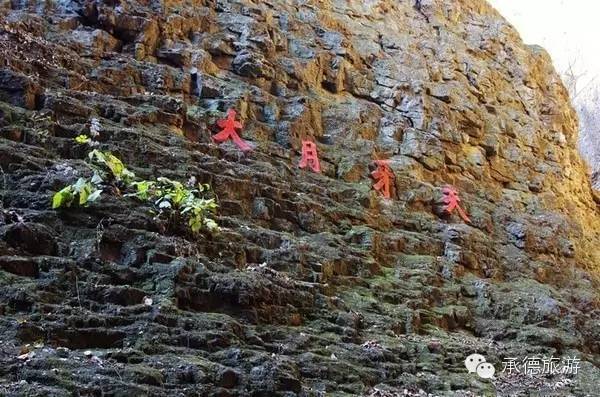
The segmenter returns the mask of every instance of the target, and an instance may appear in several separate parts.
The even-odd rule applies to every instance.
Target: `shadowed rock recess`
[[[597,275],[600,271],[600,195],[592,189],[576,147],[578,119],[544,49],[523,45],[516,31],[483,0],[243,0],[107,0],[51,1],[11,0],[0,7],[0,394],[8,396],[501,396],[516,395],[600,396],[600,305]],[[149,206],[110,190],[90,206],[51,210],[52,194],[90,172],[84,162],[89,148],[74,142],[76,135],[89,133],[92,118],[100,122],[99,148],[116,154],[137,176],[210,183],[218,196],[220,233],[192,236],[185,227],[167,227],[153,217]],[[507,358],[535,357],[581,359],[578,374],[529,375],[501,370]],[[230,142],[217,146],[210,138],[228,108],[236,109],[253,152],[244,155]],[[372,190],[373,159],[388,159],[396,177],[391,201]],[[470,225],[443,211],[442,186],[454,184],[471,219]],[[297,169],[303,138],[317,142],[323,173]],[[496,367],[496,379],[487,380],[465,370],[464,359],[479,352]]]

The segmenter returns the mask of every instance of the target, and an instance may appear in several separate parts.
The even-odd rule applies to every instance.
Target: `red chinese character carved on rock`
[[[227,112],[227,118],[218,121],[217,125],[223,129],[211,138],[220,143],[230,139],[244,152],[252,150],[251,146],[247,144],[244,140],[242,140],[236,131],[236,129],[242,129],[242,124],[235,120],[236,115],[236,111],[230,108]]]
[[[378,181],[374,184],[373,188],[381,193],[387,199],[391,198],[391,182],[394,177],[394,175],[388,164],[388,162],[384,160],[375,160],[375,164],[377,165],[377,169],[371,173],[372,177]]]
[[[298,167],[303,168],[310,166],[313,171],[318,173],[321,171],[320,164],[318,157],[316,144],[311,141],[306,141],[302,140],[302,157]]]
[[[444,195],[443,201],[446,205],[444,210],[450,214],[456,209],[457,209],[460,216],[465,222],[469,223],[471,222],[468,216],[465,211],[461,208],[460,204],[460,198],[458,197],[458,193],[454,187],[450,186],[445,186],[442,191]]]

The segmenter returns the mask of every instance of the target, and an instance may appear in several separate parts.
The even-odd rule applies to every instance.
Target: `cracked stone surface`
[[[0,13],[0,394],[8,396],[525,396],[535,392],[567,396],[600,396],[600,193],[594,190],[576,148],[578,119],[544,49],[524,45],[515,30],[483,0],[306,0],[141,0],[23,1],[1,2]],[[88,208],[50,209],[51,194],[89,172],[84,162],[88,149],[72,140],[90,130],[92,117],[100,122],[99,148],[114,152],[136,175],[211,183],[219,198],[220,234],[192,236],[182,227],[167,227],[153,218],[148,206],[110,192]],[[530,356],[578,357],[582,362],[577,375],[531,376],[501,372],[503,359]],[[215,122],[235,107],[244,126],[242,135],[255,149],[245,156],[232,143],[214,144]],[[388,159],[395,176],[392,201],[372,191],[374,159]],[[442,187],[449,184],[456,186],[472,224],[443,212]],[[297,168],[303,138],[317,142],[323,173],[317,174]],[[488,381],[466,371],[463,360],[471,353],[483,354],[496,368],[496,378]]]

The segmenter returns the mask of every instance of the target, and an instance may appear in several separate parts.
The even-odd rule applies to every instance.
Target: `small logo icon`
[[[477,373],[480,378],[486,379],[492,379],[495,373],[495,369],[493,365],[487,362],[484,356],[479,354],[470,354],[465,360],[465,366],[469,373]]]
[[[476,367],[476,371],[479,376],[480,377],[484,379],[492,379],[495,373],[495,369],[493,365],[489,363],[485,362],[480,364]]]

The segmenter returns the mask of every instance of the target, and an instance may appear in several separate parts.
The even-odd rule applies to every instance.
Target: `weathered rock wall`
[[[388,395],[383,391],[421,395],[520,394],[555,387],[561,395],[599,395],[600,319],[597,278],[600,266],[600,211],[576,148],[577,122],[566,92],[543,49],[523,45],[515,30],[483,0],[357,1],[125,1],[54,1],[11,1],[0,7],[0,160],[2,211],[0,215],[0,340],[0,390],[7,395],[178,395],[253,396]],[[147,206],[112,192],[88,208],[50,210],[50,195],[89,171],[83,163],[87,150],[72,139],[88,129],[93,116],[101,122],[100,147],[118,155],[139,176],[210,182],[219,197],[221,234],[198,236],[154,220]],[[503,358],[529,356],[576,356],[583,361],[578,376],[528,377],[500,374]],[[244,156],[231,143],[218,146],[211,141],[215,122],[230,106],[238,110],[244,125],[243,135],[256,149]],[[383,200],[371,187],[372,160],[388,158],[396,176],[393,200]],[[466,373],[462,360],[473,352],[483,353],[499,372],[493,383]],[[472,223],[442,213],[441,188],[447,183],[456,186]],[[297,169],[302,139],[312,138],[318,143],[323,174]]]

